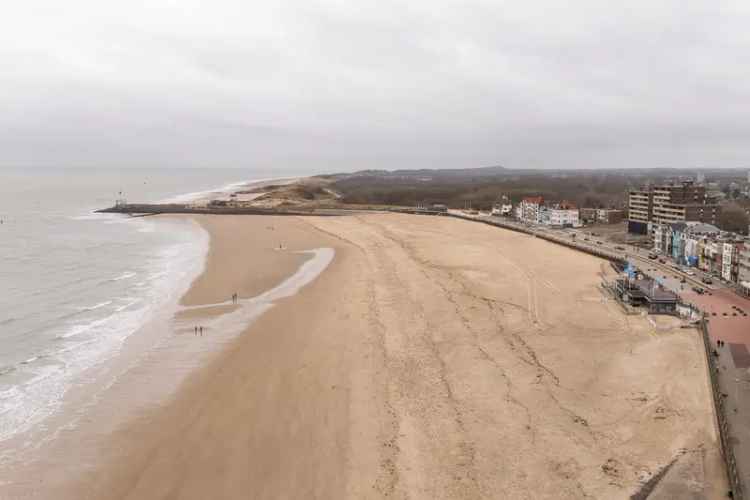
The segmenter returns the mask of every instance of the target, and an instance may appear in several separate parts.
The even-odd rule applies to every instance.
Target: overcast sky
[[[298,169],[302,164],[317,172],[367,168],[468,167],[496,165],[518,168],[563,168],[750,166],[750,2],[632,1],[625,2],[579,1],[370,1],[134,0],[114,2],[99,0],[27,0],[4,3],[0,26],[0,165],[89,166],[230,166]]]

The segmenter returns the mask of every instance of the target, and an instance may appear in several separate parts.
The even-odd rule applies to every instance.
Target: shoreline
[[[143,262],[135,287],[111,292],[119,295],[103,295],[91,302],[94,306],[81,306],[69,313],[68,317],[89,313],[91,317],[82,319],[72,325],[55,325],[50,329],[58,331],[54,339],[60,342],[38,346],[37,350],[3,367],[0,373],[9,384],[8,394],[17,393],[27,399],[22,400],[20,406],[12,400],[3,401],[17,404],[2,416],[5,420],[0,428],[0,440],[5,451],[0,454],[0,467],[9,458],[26,448],[34,446],[39,439],[46,440],[50,427],[59,427],[62,420],[57,414],[72,406],[70,399],[80,403],[80,397],[71,398],[70,394],[79,391],[77,386],[89,384],[90,379],[103,376],[92,374],[103,371],[100,366],[115,360],[131,336],[143,329],[166,309],[174,309],[177,300],[172,295],[182,296],[202,272],[209,248],[208,236],[200,226],[186,227],[193,224],[191,217],[167,217],[158,222],[154,219],[139,221],[117,215],[110,215],[88,212],[83,215],[69,216],[73,220],[88,221],[92,224],[128,224],[127,230],[139,233],[152,233],[158,224],[159,231],[176,232],[179,228],[171,228],[169,224],[185,225],[178,230],[192,235],[163,242],[158,254],[149,255],[149,260],[158,261],[160,267],[152,270]],[[284,180],[293,182],[296,177],[249,180],[227,184],[219,188],[180,195],[192,199],[197,195],[227,194],[237,189],[252,189]],[[129,280],[137,274],[129,270],[113,278],[102,275],[99,282]],[[58,353],[75,352],[75,363],[69,366],[67,358],[57,359]],[[110,305],[107,316],[94,316],[94,310]],[[54,370],[36,378],[31,377],[39,370]],[[179,255],[167,255],[162,258],[161,253],[172,254],[172,249],[178,249]],[[64,369],[53,372],[62,362]],[[15,413],[23,412],[16,420]],[[87,351],[79,353],[75,348]]]
[[[227,262],[227,254],[236,253],[234,248],[217,248],[217,241],[227,240],[222,234],[235,230],[215,227],[226,221],[206,220],[199,216],[165,216],[151,220],[158,225],[175,219],[181,223],[195,224],[200,232],[206,234],[206,250],[194,264],[196,270],[165,307],[128,335],[123,344],[103,367],[100,363],[79,377],[77,384],[66,393],[62,407],[45,421],[45,428],[53,429],[52,433],[40,440],[22,454],[13,453],[0,471],[0,497],[6,488],[9,495],[15,490],[23,491],[31,485],[32,478],[41,474],[58,487],[69,483],[65,476],[84,472],[91,463],[87,457],[96,456],[106,440],[101,437],[150,408],[156,408],[171,400],[189,378],[222,352],[253,321],[274,304],[270,302],[283,296],[284,283],[298,275],[300,271],[309,273],[309,264],[332,259],[332,255],[313,256],[304,253],[280,252],[267,243],[265,260],[274,264],[250,286],[237,289],[231,279],[237,268],[216,266],[216,262]],[[238,290],[242,292],[240,304],[216,304],[221,297],[215,293],[217,281],[226,284],[226,290]],[[199,322],[206,328],[201,344],[191,341],[193,322]],[[17,444],[30,441],[24,432],[3,443],[9,451]],[[257,231],[262,234],[269,222],[265,218],[257,224]],[[80,457],[71,464],[62,458],[68,453]],[[307,284],[303,278],[301,283],[287,283],[286,287],[302,287]],[[33,428],[30,435],[37,439],[37,431]],[[232,292],[228,292],[223,298],[229,299]]]
[[[294,250],[329,247],[337,253],[326,269],[296,294],[282,298],[231,340],[219,344],[208,362],[183,368],[188,377],[170,400],[143,410],[102,441],[72,484],[59,477],[57,498],[165,499],[254,498],[499,498],[627,498],[671,461],[678,477],[686,474],[713,499],[722,488],[721,474],[716,472],[718,450],[698,339],[663,317],[658,332],[643,318],[627,318],[597,290],[598,274],[612,272],[604,261],[546,241],[452,218],[423,218],[386,214],[332,218],[206,217],[205,223],[223,226],[222,239],[215,239],[203,274],[183,297],[183,327],[199,321],[192,312],[232,316],[226,299],[236,290],[243,299],[284,280],[282,271],[311,262]],[[213,342],[219,332],[211,329],[202,338],[183,331],[181,348]],[[668,471],[660,486],[680,489]]]
[[[61,330],[55,337],[56,341],[22,364],[28,365],[35,362],[42,363],[49,359],[66,364],[65,370],[40,382],[52,384],[54,391],[47,395],[47,385],[31,384],[22,388],[39,397],[43,404],[33,406],[27,401],[23,402],[27,415],[25,422],[2,440],[3,451],[0,462],[0,467],[54,439],[61,430],[75,425],[86,414],[82,409],[98,398],[99,392],[111,383],[117,371],[125,369],[128,359],[122,359],[121,353],[129,351],[128,344],[144,342],[134,337],[151,325],[166,321],[164,317],[176,304],[176,299],[186,291],[192,281],[201,273],[208,248],[208,235],[190,220],[171,219],[162,221],[134,221],[133,232],[154,232],[155,223],[162,230],[180,233],[180,238],[159,249],[159,254],[151,257],[161,265],[157,268],[144,267],[138,279],[143,283],[150,282],[141,296],[113,297],[102,297],[96,305],[78,311],[94,311],[115,301],[127,299],[126,304],[115,309],[106,317],[87,319],[88,323]],[[129,272],[112,278],[100,278],[102,282],[133,278],[137,273]],[[68,352],[74,357],[55,359],[59,354]],[[105,332],[99,337],[90,334],[99,331]]]

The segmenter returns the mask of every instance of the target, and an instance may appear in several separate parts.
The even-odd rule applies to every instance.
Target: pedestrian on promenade
[[[196,335],[197,337],[198,331],[198,326],[195,326],[194,329],[194,335]]]
[[[201,326],[199,327],[200,335],[201,336],[203,336],[203,326]]]

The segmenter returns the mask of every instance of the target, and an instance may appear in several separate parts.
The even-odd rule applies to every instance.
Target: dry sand
[[[665,328],[666,318],[657,331],[644,317],[628,316],[599,292],[600,273],[611,273],[604,261],[525,235],[449,218],[373,214],[353,217],[317,218],[206,217],[199,220],[211,233],[212,245],[206,271],[182,301],[188,304],[214,303],[235,289],[247,298],[287,277],[305,258],[290,251],[328,246],[336,249],[335,261],[313,283],[264,314],[208,366],[192,376],[170,402],[135,419],[108,438],[100,464],[69,488],[59,488],[60,497],[130,499],[242,499],[491,498],[536,499],[629,498],[641,483],[677,457],[684,480],[665,483],[659,498],[719,498],[724,488],[700,338],[693,329]],[[288,250],[273,249],[281,241]]]

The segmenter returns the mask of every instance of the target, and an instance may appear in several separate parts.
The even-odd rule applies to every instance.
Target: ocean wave
[[[73,325],[66,333],[57,335],[55,338],[59,340],[62,340],[77,336],[87,332],[105,323],[112,318],[109,316],[104,318],[93,321],[89,323]]]
[[[92,213],[94,212],[83,215],[75,216],[70,216],[69,219],[72,220],[79,221],[98,220],[102,220],[102,215],[104,214]]]
[[[0,367],[0,376],[5,375],[12,372],[16,370],[16,367],[14,366],[3,366],[5,367]],[[0,395],[2,394],[0,391]]]
[[[19,395],[21,391],[20,390],[17,386],[12,386],[7,389],[2,391],[0,391],[0,399],[8,399],[15,396]]]
[[[243,188],[250,189],[256,185],[261,183],[275,181],[281,181],[296,178],[294,177],[273,177],[275,178],[255,179],[229,183],[218,188],[187,193],[156,201],[155,203],[161,203],[165,204],[174,203],[188,203],[202,199],[211,195],[224,194]]]
[[[137,273],[131,271],[127,271],[111,279],[110,281],[118,281],[131,278],[135,276],[136,276]]]
[[[165,204],[174,203],[187,203],[198,200],[212,194],[226,193],[239,188],[253,181],[241,181],[227,184],[219,188],[201,191],[186,193],[157,201],[156,203],[161,203]]]
[[[7,325],[16,321],[16,318],[10,317],[2,320],[0,320],[0,326]]]
[[[108,301],[101,302],[94,305],[93,306],[89,306],[79,307],[79,311],[92,311],[106,306],[112,304],[112,300],[108,300]]]
[[[117,312],[121,312],[135,304],[142,302],[142,299],[134,298],[125,298],[122,300],[128,300],[128,302],[123,305],[119,306],[114,310]]]
[[[102,213],[90,212],[85,214],[76,216],[70,216],[66,217],[70,220],[79,221],[92,221],[110,223],[116,223],[123,220],[128,220],[131,218],[121,214],[109,213]]]
[[[25,352],[17,359],[24,360],[25,364],[16,362],[13,367],[3,367],[1,374],[16,370],[23,382],[12,386],[22,389],[0,402],[0,442],[9,437],[29,430],[58,410],[67,390],[83,371],[116,355],[127,338],[148,321],[153,315],[162,313],[165,307],[171,308],[174,300],[187,290],[191,281],[195,279],[204,265],[209,243],[208,234],[195,223],[179,225],[188,229],[174,232],[178,237],[166,251],[147,245],[141,252],[136,248],[132,255],[145,257],[137,264],[132,264],[130,269],[110,270],[103,276],[94,269],[66,277],[78,283],[64,283],[66,293],[57,293],[57,298],[71,297],[71,301],[54,305],[64,306],[64,311],[53,311],[37,325],[37,333],[48,343],[37,352]],[[53,318],[62,312],[76,317],[63,321]],[[48,281],[45,285],[62,290],[62,285]],[[15,382],[16,374],[4,378],[9,382]],[[133,287],[136,281],[141,282],[141,287]],[[109,248],[99,248],[101,252],[109,252]],[[109,285],[100,282],[106,276]],[[14,317],[22,317],[14,311]],[[117,286],[111,281],[120,281]]]
[[[167,271],[161,271],[159,272],[153,273],[148,276],[148,280],[151,281],[156,280],[163,277],[167,275]]]

